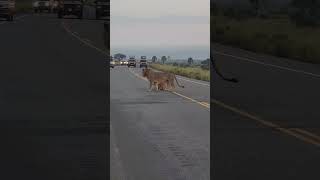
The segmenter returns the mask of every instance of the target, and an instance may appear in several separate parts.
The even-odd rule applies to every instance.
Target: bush
[[[176,62],[175,62],[171,65],[175,66],[179,66],[180,65]]]

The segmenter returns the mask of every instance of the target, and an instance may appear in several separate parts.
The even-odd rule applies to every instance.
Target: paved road
[[[0,53],[1,59],[0,63],[1,83],[0,93],[1,99],[0,103],[1,111],[0,115],[1,139],[0,157],[1,161],[0,179],[50,179],[54,180],[59,179],[63,180],[78,179],[107,179],[108,162],[109,140],[107,121],[108,117],[108,90],[109,78],[104,63],[105,55],[99,53],[95,50],[89,48],[65,31],[58,19],[53,15],[27,15],[12,23],[0,22]]]
[[[105,68],[106,53],[103,43],[103,21],[70,19],[58,20],[55,15],[42,15],[27,15],[14,23],[1,23],[0,27],[1,41],[0,46],[2,59],[0,68],[2,84],[1,93],[1,110],[2,146],[1,161],[2,169],[2,176],[11,175],[10,179],[80,179],[107,179],[109,142],[109,138],[107,130],[107,118],[111,117],[111,128],[110,157],[112,179],[124,178],[141,180],[146,179],[209,179],[210,142],[209,95],[209,83],[179,77],[179,81],[187,87],[183,89],[177,89],[176,94],[168,92],[147,92],[147,83],[134,74],[141,74],[140,69],[129,69],[125,67],[117,67],[111,70],[110,79]],[[110,116],[108,112],[108,91],[109,79],[111,84],[110,91]]]
[[[183,179],[210,179],[210,127],[209,108],[196,103],[175,94],[168,92],[148,92],[148,83],[140,78],[141,70],[137,68],[115,67],[111,72],[111,85],[110,90],[111,106],[111,123],[112,127],[111,131],[115,132],[115,138],[110,140],[116,142],[119,152],[123,167],[128,179],[144,180],[151,179],[166,179],[170,180]],[[178,89],[177,92],[187,96],[200,102],[209,100],[209,87],[187,81],[179,80],[184,85],[186,90]]]
[[[183,89],[177,88],[175,93],[163,92],[148,92],[148,83],[140,78],[141,73],[141,69],[137,68],[128,68],[124,66],[111,69],[110,76],[110,87],[111,139],[110,149],[111,151],[111,179],[118,179],[124,178],[129,180],[170,179],[210,179],[210,120],[209,111],[210,87],[209,83],[180,77],[177,78],[186,87]],[[75,21],[65,20],[66,28],[77,38],[90,48],[96,49],[98,54],[103,48],[102,33],[103,27],[101,21]]]
[[[318,171],[320,164],[320,113],[318,109],[320,86],[320,66],[302,63],[291,60],[277,58],[219,45],[213,44],[213,54],[220,68],[227,76],[239,78],[240,82],[236,84],[223,81],[216,77],[212,77],[212,99],[213,117],[211,133],[212,137],[212,162],[213,172],[212,177],[218,179],[316,179],[320,178]]]

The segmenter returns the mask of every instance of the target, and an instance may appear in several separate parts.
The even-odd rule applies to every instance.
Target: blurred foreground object
[[[15,0],[0,0],[0,18],[6,18],[8,22],[9,21],[13,21],[15,13],[16,13],[15,4]]]

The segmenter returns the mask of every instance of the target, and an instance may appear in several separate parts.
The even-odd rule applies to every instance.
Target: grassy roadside
[[[171,65],[161,64],[150,64],[150,67],[161,71],[168,72],[183,76],[190,78],[195,79],[206,81],[210,81],[210,71],[208,70],[204,70],[199,67],[180,67]]]
[[[295,59],[306,62],[315,63],[320,63],[320,28],[301,27],[297,27],[285,16],[268,19],[258,19],[254,18],[242,20],[231,19],[224,16],[213,16],[211,19],[211,23],[213,23],[212,34],[213,32],[212,39],[215,42],[240,48],[260,53],[264,53],[287,58]]]

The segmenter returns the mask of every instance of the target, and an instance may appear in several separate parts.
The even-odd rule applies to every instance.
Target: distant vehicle
[[[15,4],[15,0],[0,0],[0,18],[6,18],[7,21],[13,21],[15,13],[16,13]]]
[[[128,61],[127,67],[128,66],[129,67],[134,66],[132,67],[136,67],[136,61],[134,57],[130,57]]]
[[[143,67],[147,68],[147,60],[146,56],[141,56],[140,63],[139,61],[140,67],[141,68]]]
[[[83,15],[83,2],[80,0],[61,0],[60,2],[59,0],[58,11],[58,18],[62,18],[67,15],[74,15],[78,17],[80,19],[82,19]]]
[[[57,0],[53,0],[55,1],[52,1],[51,6],[51,12],[56,13],[58,12],[58,6],[59,4]]]
[[[115,61],[114,59],[115,65],[120,65],[120,61],[115,59]]]
[[[110,56],[110,67],[113,68],[114,68],[115,64],[115,61],[114,61],[112,56]]]
[[[96,15],[96,19],[100,19],[102,17],[109,17],[110,15],[110,1],[108,0],[97,0],[95,1]]]
[[[120,63],[120,65],[127,65],[129,63],[125,60],[121,60]]]
[[[38,1],[34,1],[33,4],[33,9],[35,13],[39,13],[38,12],[42,13],[44,11],[48,12],[49,14],[51,11],[50,1],[48,0],[40,0]]]

